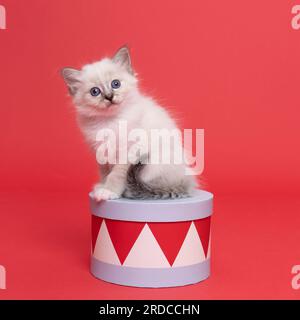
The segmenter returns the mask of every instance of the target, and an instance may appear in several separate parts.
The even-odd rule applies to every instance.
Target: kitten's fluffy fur
[[[81,70],[69,68],[63,69],[62,73],[77,110],[79,125],[88,143],[96,150],[97,144],[95,139],[98,129],[109,128],[117,132],[119,120],[127,120],[129,130],[135,128],[141,128],[149,132],[150,129],[173,129],[177,128],[176,124],[166,111],[153,100],[143,95],[138,89],[136,76],[132,70],[129,52],[127,47],[123,47],[111,58],[105,58],[98,62],[84,66]],[[97,201],[117,198],[123,196],[130,198],[172,198],[190,196],[196,185],[194,177],[190,175],[185,175],[185,165],[163,164],[127,165],[117,164],[100,166],[102,178],[102,182],[97,184],[94,188],[93,194]],[[121,87],[113,90],[110,83],[115,79],[121,80]],[[101,94],[95,97],[91,95],[90,90],[94,87],[101,88]]]

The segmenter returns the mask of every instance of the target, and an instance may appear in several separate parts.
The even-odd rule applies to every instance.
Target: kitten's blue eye
[[[117,89],[120,88],[121,84],[122,83],[118,80],[116,79],[111,82],[111,86],[113,89]]]
[[[101,94],[101,90],[97,87],[93,87],[90,91],[90,94],[95,97],[96,96],[100,95]]]

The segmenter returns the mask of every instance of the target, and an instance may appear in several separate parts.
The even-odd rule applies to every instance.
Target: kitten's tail
[[[159,182],[151,184],[148,184],[140,180],[140,173],[145,165],[140,162],[137,164],[131,165],[128,171],[127,178],[127,186],[123,194],[124,197],[134,199],[166,199],[183,198],[191,196],[190,188],[191,190],[190,182],[186,179],[181,181],[176,185],[169,186],[165,186]]]

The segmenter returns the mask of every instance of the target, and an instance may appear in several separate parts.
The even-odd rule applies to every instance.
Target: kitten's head
[[[63,68],[62,75],[67,85],[71,95],[79,113],[87,116],[102,115],[111,115],[117,112],[122,105],[130,96],[135,90],[137,86],[137,80],[132,69],[129,51],[127,47],[121,47],[112,58],[105,58],[100,61],[84,66],[81,71],[71,68]]]

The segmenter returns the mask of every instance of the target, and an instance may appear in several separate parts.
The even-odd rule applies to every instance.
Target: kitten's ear
[[[133,70],[132,68],[130,54],[129,50],[127,46],[124,46],[120,48],[112,58],[113,62],[117,63],[125,68],[129,73],[133,74]]]
[[[64,68],[61,70],[61,74],[64,80],[68,87],[69,91],[71,95],[74,95],[78,89],[78,88],[80,84],[80,77],[81,71],[71,68]]]

